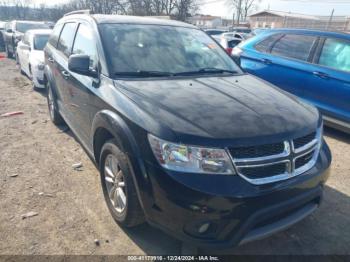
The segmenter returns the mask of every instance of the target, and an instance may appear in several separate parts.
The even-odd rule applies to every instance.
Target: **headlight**
[[[40,70],[44,70],[45,66],[45,64],[43,63],[38,63],[37,65],[37,69]]]
[[[175,171],[193,173],[221,174],[222,175],[231,175],[235,173],[231,160],[227,153],[224,149],[219,149],[198,147],[190,146],[168,142],[158,138],[152,135],[148,135],[148,139],[154,154],[161,166],[167,169]]]

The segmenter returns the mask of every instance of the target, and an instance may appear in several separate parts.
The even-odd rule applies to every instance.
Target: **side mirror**
[[[11,29],[7,29],[6,32],[9,33],[13,33],[13,30]]]
[[[75,55],[71,55],[69,58],[68,65],[68,69],[72,72],[82,75],[89,76],[95,78],[99,77],[98,76],[98,74],[96,70],[90,68],[90,58],[88,55],[84,55],[76,54]]]

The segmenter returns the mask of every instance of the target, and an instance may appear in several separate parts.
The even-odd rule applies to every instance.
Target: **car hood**
[[[304,133],[313,130],[317,127],[319,119],[318,111],[313,107],[307,105],[288,95],[279,89],[255,77],[246,74],[238,76],[209,77],[186,79],[147,80],[127,81],[116,81],[116,86],[120,87],[121,91],[131,99],[143,110],[150,114],[158,121],[166,125],[179,135],[183,134],[220,139],[226,139],[274,136],[278,134]]]
[[[30,57],[31,61],[37,62],[44,63],[45,59],[44,51],[38,50],[32,50],[30,53]]]

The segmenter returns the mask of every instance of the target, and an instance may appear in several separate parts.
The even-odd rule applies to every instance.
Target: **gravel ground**
[[[90,255],[95,254],[104,255],[179,254],[182,244],[173,238],[145,224],[131,230],[124,230],[115,223],[106,208],[101,190],[98,171],[70,132],[63,127],[59,129],[50,122],[47,110],[45,93],[34,91],[28,79],[20,74],[13,61],[0,58],[0,114],[13,111],[23,111],[25,114],[0,119],[0,254],[5,255],[19,254],[24,255],[38,254],[45,255]],[[313,254],[317,255],[332,254],[350,254],[350,135],[326,128],[326,139],[330,146],[333,154],[332,174],[327,184],[323,205],[314,214],[288,230],[263,240],[226,250],[199,250],[199,253],[216,254]],[[83,164],[81,171],[73,170],[72,165],[79,162]],[[38,212],[36,216],[23,219],[22,215],[30,212]],[[100,246],[95,244],[94,239],[99,239]]]

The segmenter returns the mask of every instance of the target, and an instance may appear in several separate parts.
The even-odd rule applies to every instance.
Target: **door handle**
[[[69,78],[70,76],[70,74],[66,71],[62,70],[64,71],[61,71],[62,75],[66,78]]]
[[[329,77],[329,75],[325,73],[316,71],[312,73],[314,74],[313,75],[323,79],[328,79]]]
[[[50,57],[49,56],[48,61],[51,63],[55,62],[54,61],[54,59]]]
[[[263,62],[265,64],[272,64],[272,61],[268,59],[264,59],[266,58],[262,59],[261,58],[261,62]]]

